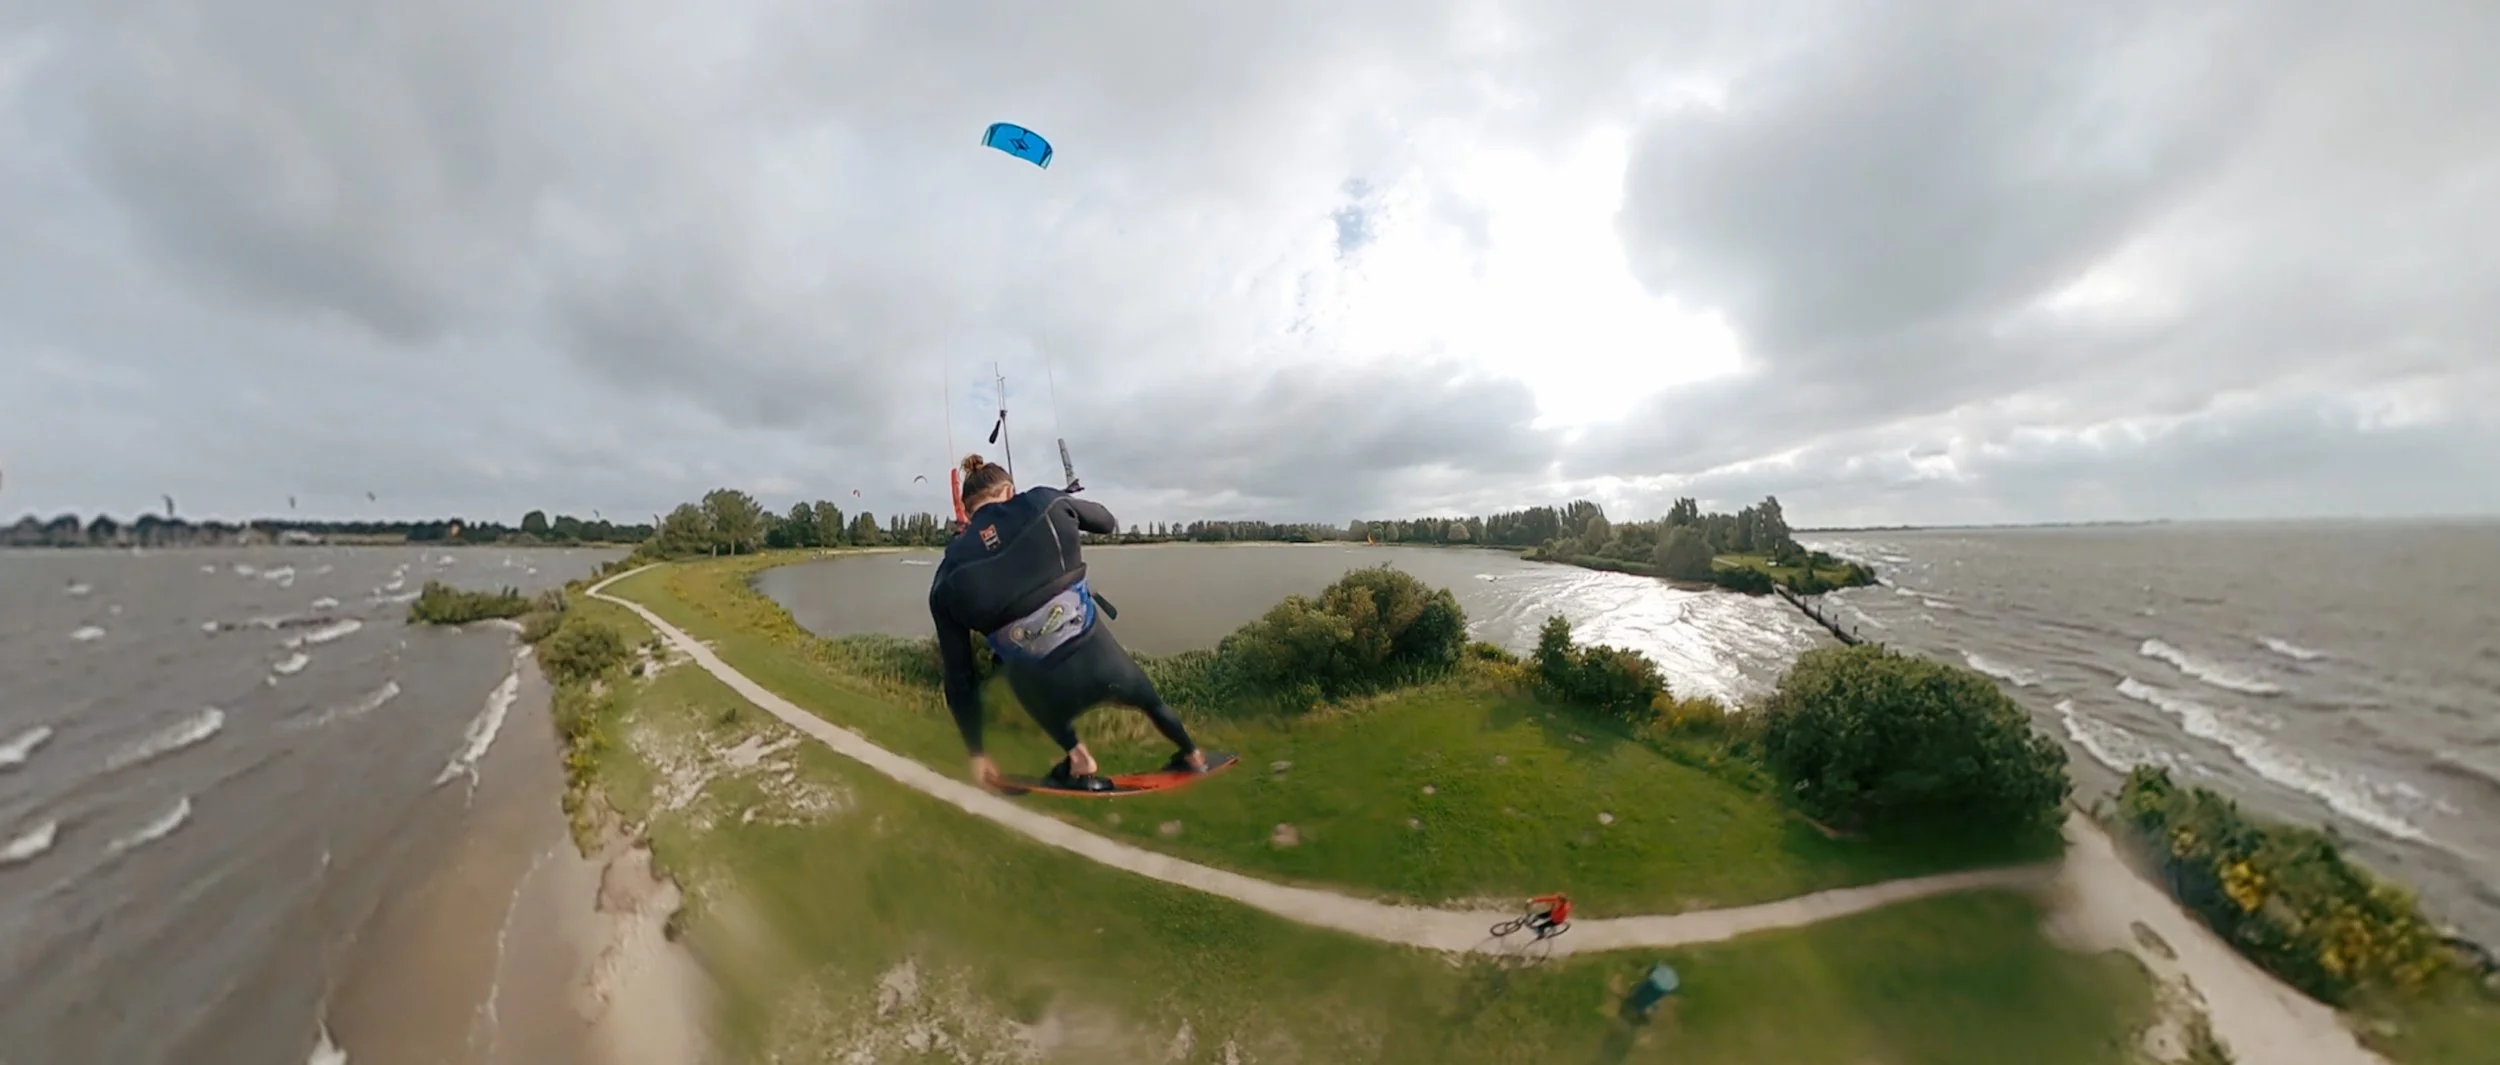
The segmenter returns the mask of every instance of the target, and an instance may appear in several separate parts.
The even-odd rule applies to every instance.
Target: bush
[[[623,664],[630,652],[624,636],[612,625],[571,616],[537,646],[537,654],[542,670],[557,684],[588,682]]]
[[[2204,788],[2178,788],[2163,769],[2140,767],[2130,773],[2119,794],[2119,817],[2162,871],[2173,895],[2245,956],[2306,993],[2330,1003],[2349,1004],[2368,991],[2418,992],[2454,964],[2440,935],[2403,888],[2381,881],[2346,859],[2332,838],[2314,829],[2258,821],[2242,813],[2233,802]]]
[[[553,634],[562,624],[566,616],[562,611],[537,610],[529,614],[523,620],[522,639],[526,644],[537,645]]]
[[[1288,709],[1306,709],[1320,701],[1357,695],[1444,675],[1458,664],[1465,641],[1465,618],[1454,597],[1447,589],[1432,589],[1410,575],[1385,565],[1350,571],[1315,598],[1291,596],[1260,618],[1225,638],[1217,652],[1232,680],[1249,692],[1270,697]]]
[[[494,592],[466,591],[429,579],[411,604],[407,616],[408,624],[460,625],[483,620],[518,617],[534,608],[532,602],[515,588],[506,587]]]
[[[1741,725],[1747,718],[1734,712],[1716,699],[1705,696],[1679,698],[1667,693],[1662,693],[1652,701],[1652,715],[1659,729],[1666,734],[1708,738],[1725,738],[1734,736],[1743,731]]]
[[[2071,790],[2063,747],[2032,729],[2024,712],[1987,677],[1959,668],[1869,645],[1809,651],[1793,665],[1762,709],[1762,745],[1766,763],[1804,808],[1817,817],[1849,824],[1917,823],[2028,827],[2048,823]]]
[[[1665,680],[1656,664],[1640,652],[1600,645],[1574,646],[1568,621],[1557,614],[1543,624],[1534,658],[1540,683],[1555,695],[1623,720],[1640,723],[1653,716],[1655,703],[1669,694]]]
[[[1720,587],[1749,595],[1770,595],[1775,587],[1771,577],[1759,570],[1748,567],[1715,569],[1709,578]]]

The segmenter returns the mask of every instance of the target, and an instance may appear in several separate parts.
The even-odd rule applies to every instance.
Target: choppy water
[[[2500,524],[2395,525],[2321,523],[1821,535],[1814,545],[1877,564],[1890,584],[1831,595],[1863,636],[1969,665],[1999,678],[2048,730],[2067,737],[2085,785],[2107,787],[2131,765],[2162,764],[2273,815],[2331,826],[2374,865],[2418,886],[2432,906],[2484,942],[2500,941],[2500,631]]]
[[[1210,647],[1290,594],[1315,594],[1350,569],[1387,563],[1455,594],[1469,619],[1471,636],[1523,653],[1532,650],[1542,622],[1555,613],[1571,620],[1578,640],[1638,649],[1658,660],[1677,691],[1738,700],[1766,692],[1797,653],[1833,642],[1823,631],[1777,599],[1681,590],[1648,578],[1523,561],[1508,553],[1486,550],[1328,545],[1163,545],[1088,549],[1089,583],[1120,609],[1113,627],[1123,644],[1144,655]],[[764,572],[758,588],[788,608],[802,625],[822,635],[879,632],[920,638],[932,632],[927,602],[933,550],[838,557]]]
[[[322,1039],[318,1017],[361,927],[458,832],[472,782],[511,702],[517,659],[510,625],[412,631],[402,623],[406,604],[429,577],[472,588],[512,584],[533,591],[586,575],[615,551],[297,547],[137,552],[0,550],[0,990],[0,1045],[10,1061],[151,1062],[305,1062]]]

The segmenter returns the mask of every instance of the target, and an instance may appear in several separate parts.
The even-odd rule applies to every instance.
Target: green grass
[[[1029,797],[1032,807],[1151,849],[1279,880],[1324,884],[1357,893],[1430,902],[1568,892],[1592,915],[1667,912],[1748,903],[1941,870],[2044,859],[2057,851],[2055,834],[1923,843],[1831,839],[1765,794],[1626,738],[1606,721],[1482,683],[1461,682],[1416,690],[1301,719],[1191,720],[1202,746],[1242,753],[1244,765],[1180,793],[1130,800]],[[745,582],[765,561],[674,565],[638,575],[611,587],[714,646],[730,665],[800,706],[947,773],[965,775],[961,744],[933,691],[887,691],[831,667],[836,655]],[[992,752],[1005,768],[1038,771],[1058,756],[995,678],[987,687]],[[1079,723],[1101,759],[1112,767],[1157,765],[1167,753],[1139,714],[1106,706]],[[1280,848],[1269,841],[1278,823],[1295,825],[1299,844]]]
[[[1723,554],[1714,557],[1713,564],[1716,569],[1751,569],[1762,573],[1784,585],[1797,580],[1802,574],[1802,567],[1775,564],[1766,554]]]
[[[1228,1042],[1248,1061],[1421,1063],[1642,1062],[1866,1065],[1872,1063],[2122,1062],[2152,1003],[2141,970],[2122,957],[2066,954],[2042,939],[2031,903],[2002,893],[1944,898],[1702,948],[1566,959],[1524,967],[1395,948],[1297,925],[1219,899],[1079,861],[902,788],[811,743],[790,750],[800,780],[841,794],[840,812],[800,826],[741,823],[740,810],[760,799],[759,774],[717,776],[696,802],[671,812],[651,808],[658,776],[639,749],[727,749],[770,720],[698,669],[679,666],[625,692],[597,778],[630,821],[649,817],[656,855],[702,900],[684,938],[722,979],[732,1060],[843,1061],[856,1049],[878,1062],[979,1060],[1026,1037],[1048,1047],[1044,1061],[1164,1061],[1184,1025],[1195,1038],[1186,1062],[1223,1062]],[[1686,976],[1683,999],[1645,1027],[1618,1020],[1613,1007],[1651,962],[1665,959]],[[911,963],[919,993],[880,1000],[880,982]]]
[[[2474,986],[2470,980],[2459,979],[2413,1002],[2366,1003],[2358,1012],[2365,1018],[2355,1024],[2369,1046],[2402,1065],[2481,1065],[2492,1060],[2495,1047],[2500,1047],[2500,996]]]

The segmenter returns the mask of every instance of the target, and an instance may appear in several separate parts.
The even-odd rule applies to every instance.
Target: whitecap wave
[[[71,639],[78,642],[93,642],[101,639],[107,635],[107,631],[103,627],[92,625],[87,625],[79,628],[71,633]]]
[[[310,656],[298,650],[271,666],[272,673],[279,676],[291,676],[300,672],[309,664]]]
[[[57,820],[48,819],[10,839],[8,843],[0,847],[0,865],[13,865],[28,861],[49,851],[57,838],[59,824]]]
[[[2324,652],[2308,648],[2274,637],[2262,637],[2259,642],[2262,646],[2275,653],[2299,661],[2315,661],[2324,657]]]
[[[476,765],[491,748],[518,694],[519,675],[516,667],[489,695],[481,711],[466,727],[461,748],[456,752],[434,779],[433,785],[438,787],[452,780],[467,776],[474,787],[476,779]]]
[[[84,582],[73,582],[65,587],[64,591],[67,596],[74,598],[83,598],[92,593],[92,586]]]
[[[2013,684],[2021,688],[2030,688],[2039,684],[2040,676],[2034,671],[1998,662],[1980,654],[1966,650],[1961,653],[1968,666],[1973,670]]]
[[[222,730],[226,715],[220,708],[206,707],[186,718],[165,727],[118,751],[108,759],[106,769],[117,770],[137,765],[208,740]]]
[[[257,567],[248,563],[234,563],[231,568],[232,573],[239,576],[253,576],[258,572]]]
[[[192,800],[186,794],[174,806],[132,832],[111,841],[107,848],[111,853],[120,854],[162,839],[172,834],[188,822],[192,814]]]
[[[329,643],[360,631],[364,624],[362,620],[351,618],[331,620],[299,636],[290,638],[283,643],[287,648],[292,649]]]
[[[2183,760],[2178,754],[2165,750],[2122,726],[2080,714],[2072,699],[2062,699],[2055,704],[2067,736],[2098,762],[2108,768],[2123,773],[2140,766],[2178,767]]]
[[[312,610],[324,610],[336,608],[339,604],[339,600],[334,597],[325,596],[317,598],[309,605]]]
[[[2241,763],[2266,780],[2320,800],[2335,811],[2393,837],[2416,842],[2428,842],[2428,834],[2405,818],[2400,806],[2422,806],[2421,793],[2407,784],[2382,782],[2357,773],[2316,762],[2275,745],[2263,735],[2263,725],[2241,711],[2213,707],[2177,693],[2125,677],[2116,688],[2121,695],[2153,706],[2179,720],[2187,734],[2222,745]]]
[[[903,559],[899,561],[902,565],[915,566],[929,566],[933,564],[931,561],[920,559]]]
[[[296,571],[290,564],[261,571],[259,575],[262,579],[282,583],[290,583],[296,578]]]
[[[390,702],[401,694],[401,689],[395,680],[387,680],[382,686],[351,701],[326,708],[319,713],[293,727],[310,728],[325,726],[339,721],[359,718]]]
[[[11,768],[24,764],[35,750],[52,738],[54,731],[49,725],[38,724],[22,731],[4,744],[0,744],[0,769]]]
[[[349,1065],[349,1055],[335,1043],[325,1023],[319,1026],[318,1042],[310,1052],[305,1065]]]
[[[2193,656],[2177,647],[2159,639],[2147,639],[2139,646],[2139,653],[2145,657],[2167,662],[2185,674],[2214,687],[2249,695],[2271,695],[2283,693],[2283,688],[2229,664],[2213,662]]]

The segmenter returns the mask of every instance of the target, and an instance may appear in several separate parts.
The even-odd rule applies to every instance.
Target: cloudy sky
[[[1019,469],[1038,484],[1063,436],[1091,490],[1129,521],[1479,512],[1586,496],[1638,518],[1687,493],[1724,506],[1776,492],[1799,524],[2500,511],[2500,109],[2489,92],[2500,5],[2455,2],[1721,3],[1656,0],[1380,0],[1375,2],[636,0],[17,0],[0,8],[0,512],[139,511],[170,492],[192,513],[444,514],[514,519],[528,507],[644,515],[723,483],[762,495],[936,511],[943,497],[911,482],[983,443],[1004,369]],[[1029,124],[1058,145],[1046,172],[977,144],[992,120]]]

